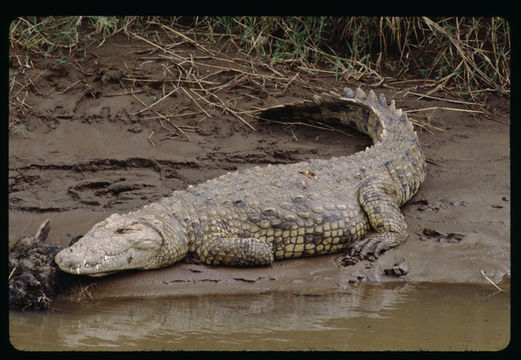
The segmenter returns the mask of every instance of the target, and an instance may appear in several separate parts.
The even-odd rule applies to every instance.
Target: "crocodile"
[[[313,159],[292,164],[259,166],[229,173],[195,186],[173,192],[170,196],[126,214],[113,214],[93,227],[77,242],[59,252],[54,260],[64,272],[97,276],[128,269],[154,269],[171,265],[189,256],[204,264],[232,266],[269,266],[275,260],[344,252],[361,259],[374,258],[385,251],[405,242],[408,236],[406,223],[400,209],[418,190],[426,176],[426,163],[413,125],[402,110],[396,108],[394,100],[388,102],[382,93],[378,98],[372,90],[367,93],[360,88],[353,90],[345,87],[343,95],[329,93],[291,104],[273,106],[259,113],[261,118],[287,121],[302,119],[349,126],[370,137],[374,144],[355,154],[324,159]]]

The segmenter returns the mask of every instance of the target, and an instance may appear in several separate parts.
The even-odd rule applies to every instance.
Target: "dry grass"
[[[88,46],[103,44],[110,36],[120,33],[148,44],[167,63],[166,70],[172,75],[168,83],[172,88],[150,104],[139,97],[134,85],[140,82],[165,82],[165,79],[146,78],[130,73],[122,84],[122,90],[135,96],[145,107],[139,112],[151,111],[166,130],[166,123],[179,134],[188,137],[189,130],[177,126],[171,117],[157,112],[154,108],[174,92],[181,93],[192,101],[192,112],[176,113],[176,117],[192,116],[194,112],[209,118],[214,110],[232,115],[247,126],[254,129],[247,118],[256,110],[240,110],[232,99],[222,97],[224,91],[235,87],[260,89],[266,97],[283,96],[291,86],[298,85],[316,93],[329,90],[329,84],[320,85],[320,77],[333,77],[341,83],[361,83],[369,87],[383,86],[391,88],[400,96],[430,97],[445,100],[449,98],[472,111],[489,116],[485,100],[490,93],[508,97],[510,90],[510,26],[504,18],[360,17],[199,17],[179,18],[129,17],[25,17],[14,20],[10,26],[11,63],[17,63],[19,71],[10,70],[10,125],[11,131],[24,131],[18,121],[30,107],[24,102],[29,91],[39,91],[32,84],[34,80],[25,76],[25,69],[33,68],[32,59],[36,56],[42,56],[53,62],[69,62],[85,73],[77,59],[83,54]],[[181,56],[174,48],[183,44],[189,44],[200,51]],[[222,83],[215,80],[223,72],[234,74],[229,81]],[[231,57],[227,54],[241,54]]]

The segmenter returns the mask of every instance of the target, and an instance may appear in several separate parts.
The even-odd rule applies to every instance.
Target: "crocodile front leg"
[[[371,233],[367,236],[352,244],[349,249],[351,255],[356,255],[362,259],[366,258],[372,255],[377,258],[380,253],[405,242],[407,238],[407,225],[399,208],[399,199],[400,195],[397,186],[391,181],[386,181],[376,177],[371,177],[362,182],[359,192],[359,201],[368,218],[371,225],[375,232]]]
[[[216,237],[215,239],[205,242],[198,247],[195,252],[201,262],[210,265],[246,266],[267,266],[271,265],[274,259],[273,252],[270,245],[266,242],[253,238],[228,238]]]

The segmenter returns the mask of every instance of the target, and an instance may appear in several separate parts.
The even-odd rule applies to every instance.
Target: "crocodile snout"
[[[60,267],[61,270],[65,271],[72,268],[76,266],[77,267],[75,259],[73,252],[73,249],[69,247],[69,248],[62,249],[61,251],[56,254],[55,259],[56,264]]]

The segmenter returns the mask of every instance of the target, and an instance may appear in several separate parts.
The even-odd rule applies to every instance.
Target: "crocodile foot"
[[[366,259],[377,258],[380,254],[393,247],[402,243],[402,241],[398,238],[397,234],[390,232],[384,232],[382,233],[375,233],[354,243],[348,247],[348,253],[352,256],[356,256],[362,259]]]

